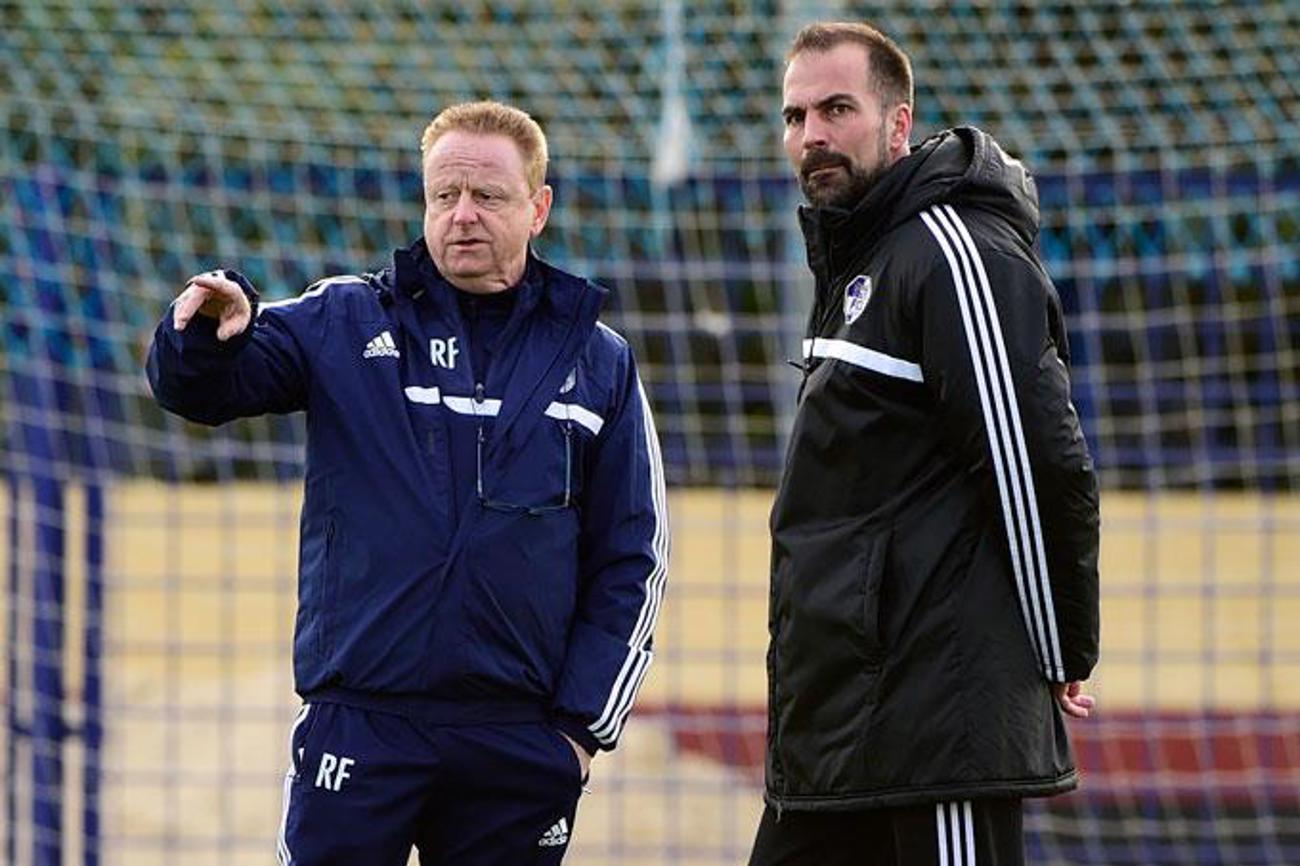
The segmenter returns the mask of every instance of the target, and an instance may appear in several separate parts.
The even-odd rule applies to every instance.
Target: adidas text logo
[[[569,830],[566,818],[562,817],[551,826],[542,836],[539,840],[538,847],[549,847],[565,845],[568,841],[569,835]]]
[[[400,353],[396,346],[392,336],[388,329],[384,331],[370,340],[365,349],[363,355],[364,359],[379,357],[400,357]]]

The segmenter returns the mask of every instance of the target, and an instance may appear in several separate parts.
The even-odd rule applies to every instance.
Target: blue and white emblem
[[[848,283],[844,290],[843,311],[846,324],[851,324],[862,314],[869,302],[873,287],[871,277],[864,274],[859,274]]]

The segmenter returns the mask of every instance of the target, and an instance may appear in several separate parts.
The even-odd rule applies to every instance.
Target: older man
[[[158,402],[186,418],[209,424],[261,413],[306,410],[308,434],[294,653],[296,689],[304,701],[294,724],[279,849],[282,864],[405,864],[414,844],[424,864],[558,864],[565,853],[591,754],[616,745],[651,660],[651,639],[664,589],[668,538],[661,462],[651,414],[626,341],[596,321],[605,291],[532,255],[528,242],[544,229],[551,206],[545,137],[533,119],[516,108],[485,102],[451,106],[423,132],[424,235],[378,273],[326,278],[291,300],[262,304],[246,279],[229,269],[193,276],[157,329],[147,368]]]

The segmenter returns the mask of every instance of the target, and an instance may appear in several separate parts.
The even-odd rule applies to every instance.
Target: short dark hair
[[[892,105],[902,103],[913,106],[913,77],[910,59],[894,41],[872,26],[857,22],[818,22],[806,26],[797,33],[786,56],[787,63],[800,54],[808,51],[825,52],[845,43],[860,44],[867,50],[868,68],[874,85],[886,103]]]

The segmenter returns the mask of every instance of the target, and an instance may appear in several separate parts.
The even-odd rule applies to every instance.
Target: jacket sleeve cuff
[[[258,316],[260,304],[260,296],[250,280],[240,272],[232,269],[224,269],[223,273],[225,277],[239,285],[248,300],[250,309],[250,318],[247,326],[241,333],[230,338],[227,342],[231,351],[238,351],[251,339]]]
[[[566,715],[557,715],[551,719],[556,728],[576,742],[590,755],[595,756],[601,749],[601,745],[592,734],[584,723],[574,717]]]

